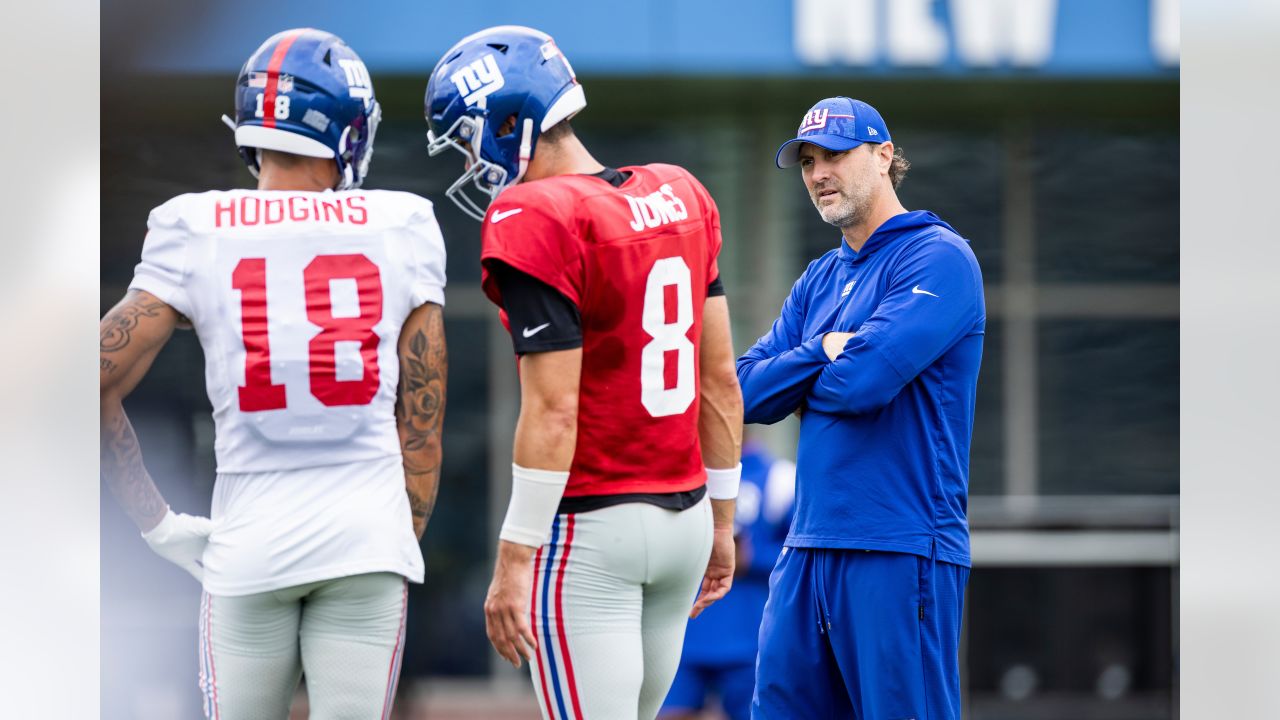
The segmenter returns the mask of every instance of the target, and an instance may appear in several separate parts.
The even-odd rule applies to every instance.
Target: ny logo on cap
[[[829,108],[817,108],[811,110],[807,113],[796,134],[801,134],[812,131],[819,130],[825,127],[827,122],[829,112]]]

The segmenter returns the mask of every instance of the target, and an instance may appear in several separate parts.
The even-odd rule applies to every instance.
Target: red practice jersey
[[[489,298],[501,307],[503,299],[487,264],[499,260],[554,287],[580,309],[583,337],[583,360],[579,400],[577,444],[565,497],[691,491],[706,483],[698,433],[700,375],[699,357],[704,305],[709,283],[718,278],[717,258],[722,242],[718,210],[707,191],[688,171],[673,165],[653,164],[618,169],[632,174],[619,188],[591,175],[563,175],[512,186],[496,197],[482,225],[482,285]]]

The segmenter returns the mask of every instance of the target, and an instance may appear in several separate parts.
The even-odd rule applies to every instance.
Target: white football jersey
[[[349,524],[355,533],[383,521],[397,525],[397,556],[403,556],[403,534],[412,545],[417,568],[368,567],[359,571],[393,570],[421,581],[421,557],[411,529],[394,412],[399,374],[397,343],[402,324],[413,310],[427,302],[444,304],[445,250],[430,202],[410,193],[373,190],[311,192],[238,190],[181,195],[151,211],[142,256],[130,288],[148,291],[190,319],[205,354],[207,391],[213,408],[219,485],[254,486],[254,515],[267,525],[298,509],[299,502],[350,497],[352,482],[369,483],[368,492],[387,501],[375,508],[364,503],[376,517],[343,518],[342,506],[312,518],[309,524],[337,523],[338,528],[313,527],[317,538]],[[310,582],[322,566],[351,565],[351,537],[321,542],[339,555],[306,541],[306,527],[290,541],[314,556],[232,578],[238,564],[213,562],[227,571],[206,573],[206,588],[217,595],[219,584],[236,586],[223,594],[257,592],[275,576]],[[219,512],[241,506],[225,487],[215,499],[214,518],[219,524],[210,548],[242,545],[226,534],[235,526],[249,544],[265,534]],[[262,474],[285,479],[265,486],[251,479]]]

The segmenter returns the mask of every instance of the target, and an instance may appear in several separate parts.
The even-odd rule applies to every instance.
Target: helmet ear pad
[[[581,84],[573,83],[566,87],[548,104],[541,103],[538,98],[528,97],[516,118],[516,122],[510,134],[497,139],[497,146],[504,159],[510,158],[513,162],[504,162],[510,177],[522,178],[526,167],[536,152],[537,142],[543,132],[574,116],[587,105]],[[486,158],[496,162],[497,158]]]
[[[507,172],[507,177],[517,181],[520,174],[519,157],[521,138],[520,133],[516,131],[519,124],[519,115],[509,113],[501,123],[494,123],[492,116],[486,123],[485,131],[481,146],[481,156],[486,160],[502,167]]]
[[[510,114],[495,130],[495,137],[500,139],[512,134],[515,130],[518,118],[515,114]]]

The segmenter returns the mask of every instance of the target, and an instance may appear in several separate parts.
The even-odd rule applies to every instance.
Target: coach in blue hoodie
[[[781,145],[775,162],[781,168],[799,165],[804,183],[822,219],[842,230],[840,245],[812,262],[794,285],[776,322],[737,363],[747,423],[773,423],[799,411],[801,417],[794,521],[773,574],[760,635],[753,717],[770,719],[858,717],[879,720],[931,720],[960,718],[958,654],[963,596],[971,565],[966,514],[970,441],[985,322],[981,270],[966,240],[930,211],[906,211],[895,194],[907,167],[879,113],[865,102],[837,96],[820,101],[805,115],[796,137]]]

